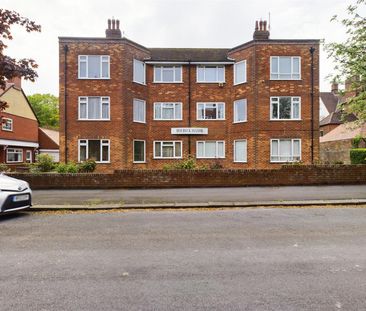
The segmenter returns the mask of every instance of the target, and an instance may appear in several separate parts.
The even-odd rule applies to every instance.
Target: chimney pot
[[[111,29],[111,19],[108,19],[108,29]]]
[[[115,20],[113,17],[112,19],[108,19],[108,30],[107,28],[105,32],[106,34],[106,38],[113,39],[118,39],[122,38],[122,34],[120,28],[120,24],[119,20]]]
[[[255,30],[258,31],[259,30],[258,25],[258,21],[256,21],[255,26]]]
[[[258,23],[258,21],[256,21],[254,34],[253,35],[253,39],[256,40],[268,40],[270,35],[269,31],[267,29],[267,21],[262,21],[261,19]],[[259,24],[259,28],[258,26]]]
[[[112,29],[115,30],[115,19],[112,19]]]
[[[120,27],[120,22],[117,18],[116,23],[116,29],[119,29]]]

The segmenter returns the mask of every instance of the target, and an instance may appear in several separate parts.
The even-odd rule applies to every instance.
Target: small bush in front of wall
[[[82,162],[78,165],[79,171],[79,172],[86,173],[90,173],[95,171],[96,167],[96,161],[93,159],[89,159],[87,160]]]
[[[60,163],[56,166],[55,171],[58,173],[77,173],[79,172],[79,168],[78,165],[73,162],[70,162],[66,164],[64,163]]]
[[[210,169],[216,170],[217,169],[222,169],[223,167],[223,166],[220,162],[217,162],[213,163],[211,166],[210,164]]]
[[[2,163],[0,163],[0,174],[2,172],[6,172],[10,171],[10,170],[6,164]]]
[[[350,150],[350,154],[351,164],[366,164],[366,148],[359,148],[357,149],[352,149]]]
[[[36,162],[30,165],[30,171],[33,172],[48,172],[52,171],[55,167],[55,164],[52,157],[50,155],[46,154],[41,154],[36,156]]]

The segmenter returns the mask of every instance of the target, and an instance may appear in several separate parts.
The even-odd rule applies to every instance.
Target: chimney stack
[[[13,84],[16,88],[21,89],[21,77],[15,76],[17,77],[13,77],[12,79],[7,80],[8,85],[9,84]]]
[[[270,33],[269,32],[267,29],[267,21],[262,21],[261,19],[258,23],[258,21],[256,21],[255,26],[255,30],[253,35],[253,39],[256,40],[268,40],[269,38]],[[259,24],[259,28],[258,26]]]
[[[331,92],[334,94],[338,94],[339,88],[339,86],[337,82],[333,82],[331,85]]]
[[[105,32],[106,34],[106,38],[113,39],[118,39],[122,38],[122,36],[120,28],[120,21],[113,18],[112,19],[108,19],[108,27]]]

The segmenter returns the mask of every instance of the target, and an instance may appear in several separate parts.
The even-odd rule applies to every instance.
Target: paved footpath
[[[326,204],[333,202],[355,202],[366,203],[366,185],[344,185],[340,186],[304,186],[282,187],[246,187],[224,188],[187,188],[165,189],[124,189],[102,190],[40,190],[34,191],[33,202],[35,206],[88,206],[90,207],[111,205],[120,207],[129,205],[144,206],[155,206],[170,207],[175,204],[176,207],[204,205],[213,206],[230,206],[230,204],[241,206],[250,205],[254,203],[259,203],[265,205],[290,203],[288,204],[296,205],[301,203],[322,202]]]

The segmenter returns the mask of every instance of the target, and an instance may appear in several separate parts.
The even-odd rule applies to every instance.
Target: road
[[[341,186],[303,186],[281,187],[251,187],[229,188],[188,188],[166,189],[123,189],[101,190],[40,190],[34,191],[33,200],[34,204],[45,205],[49,204],[56,205],[89,204],[138,203],[152,203],[191,202],[195,203],[204,202],[245,202],[268,201],[291,201],[314,200],[345,199],[366,199],[366,185],[343,185]]]
[[[311,208],[307,209],[258,209],[203,211],[165,211],[145,212],[137,211],[106,213],[71,213],[61,214],[24,213],[0,218],[0,307],[1,311],[34,310],[223,310],[364,310],[366,303],[366,208]]]

